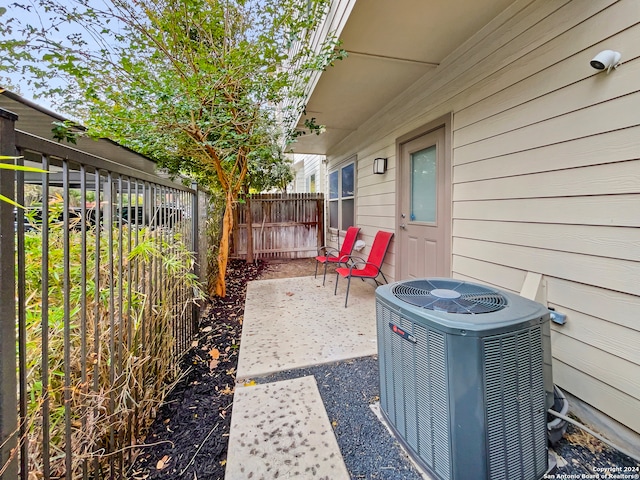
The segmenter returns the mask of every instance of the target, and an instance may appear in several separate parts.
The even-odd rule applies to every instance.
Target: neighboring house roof
[[[131,174],[140,178],[156,182],[160,181],[158,175],[168,180],[168,176],[158,172],[156,163],[149,158],[139,154],[107,138],[93,139],[82,136],[78,136],[76,144],[65,142],[56,142],[53,138],[53,122],[63,122],[71,119],[49,110],[29,100],[9,91],[0,89],[0,108],[11,112],[17,115],[18,119],[16,123],[17,143],[20,147],[37,151],[47,151],[52,155],[80,162],[89,157],[96,158],[105,165],[112,163],[132,168]],[[49,181],[57,183],[59,175],[53,166]],[[27,173],[24,177],[28,183],[31,174]],[[79,125],[77,130],[82,131],[84,127]],[[41,175],[35,174],[39,183]],[[47,147],[43,148],[46,142]]]
[[[0,108],[10,111],[19,116],[16,125],[17,129],[30,135],[53,142],[52,122],[59,122],[70,121],[70,119],[49,110],[16,94],[6,90],[0,93]],[[153,173],[153,166],[148,165],[149,159],[109,139],[102,139],[96,140],[79,136],[75,145],[63,141],[61,145],[99,157],[107,159],[117,159],[119,163]],[[77,130],[84,130],[81,124]]]

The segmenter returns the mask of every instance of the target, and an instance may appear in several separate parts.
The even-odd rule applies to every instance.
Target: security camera
[[[621,58],[621,54],[619,52],[610,50],[604,50],[599,53],[591,60],[590,64],[594,69],[599,70],[607,70],[607,74],[612,68],[617,68],[618,65]]]

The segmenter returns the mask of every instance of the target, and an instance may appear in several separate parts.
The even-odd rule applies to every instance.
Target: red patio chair
[[[324,266],[323,287],[325,284],[328,263],[343,264],[351,254],[356,241],[356,238],[360,230],[360,227],[349,227],[346,232],[343,243],[339,250],[328,246],[323,246],[318,249],[318,256],[316,256],[316,266],[314,278],[317,277],[318,264],[323,262]],[[324,255],[320,254],[324,251]]]
[[[341,276],[347,278],[348,282],[345,301],[345,309],[347,306],[351,278],[354,277],[364,279],[366,278],[373,279],[378,286],[382,284],[378,282],[377,278],[380,274],[386,283],[388,283],[381,269],[383,262],[391,240],[394,234],[390,232],[382,231],[378,231],[374,239],[370,252],[366,261],[358,257],[350,256],[347,261],[351,260],[348,267],[340,267],[336,269],[336,282],[334,294],[337,294],[337,290],[338,278]]]

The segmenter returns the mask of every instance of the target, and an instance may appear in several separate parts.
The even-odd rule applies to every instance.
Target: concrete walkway
[[[350,477],[343,460],[333,430],[325,411],[314,376],[307,376],[301,378],[241,388],[235,394],[225,479],[251,479],[314,478],[332,480],[349,480]]]
[[[335,275],[322,287],[322,277],[303,277],[256,281],[248,285],[237,374],[237,383],[279,371],[377,354],[374,286],[357,279],[351,283],[348,308],[344,309],[344,299],[347,282],[341,278],[337,295],[334,295]]]
[[[374,286],[360,281],[352,281],[348,308],[344,308],[346,281],[340,281],[337,297],[333,294],[335,277],[328,278],[324,288],[321,276],[254,281],[248,285],[238,368],[225,480],[301,478],[341,480],[350,478],[341,455],[314,378],[308,377],[258,385],[249,380],[276,372],[377,354]]]

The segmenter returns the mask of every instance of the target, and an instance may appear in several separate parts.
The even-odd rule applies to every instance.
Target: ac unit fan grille
[[[505,308],[507,304],[506,298],[494,290],[473,284],[448,280],[416,280],[399,283],[393,287],[392,292],[395,297],[409,304],[430,310],[460,314],[481,314],[494,312]]]

